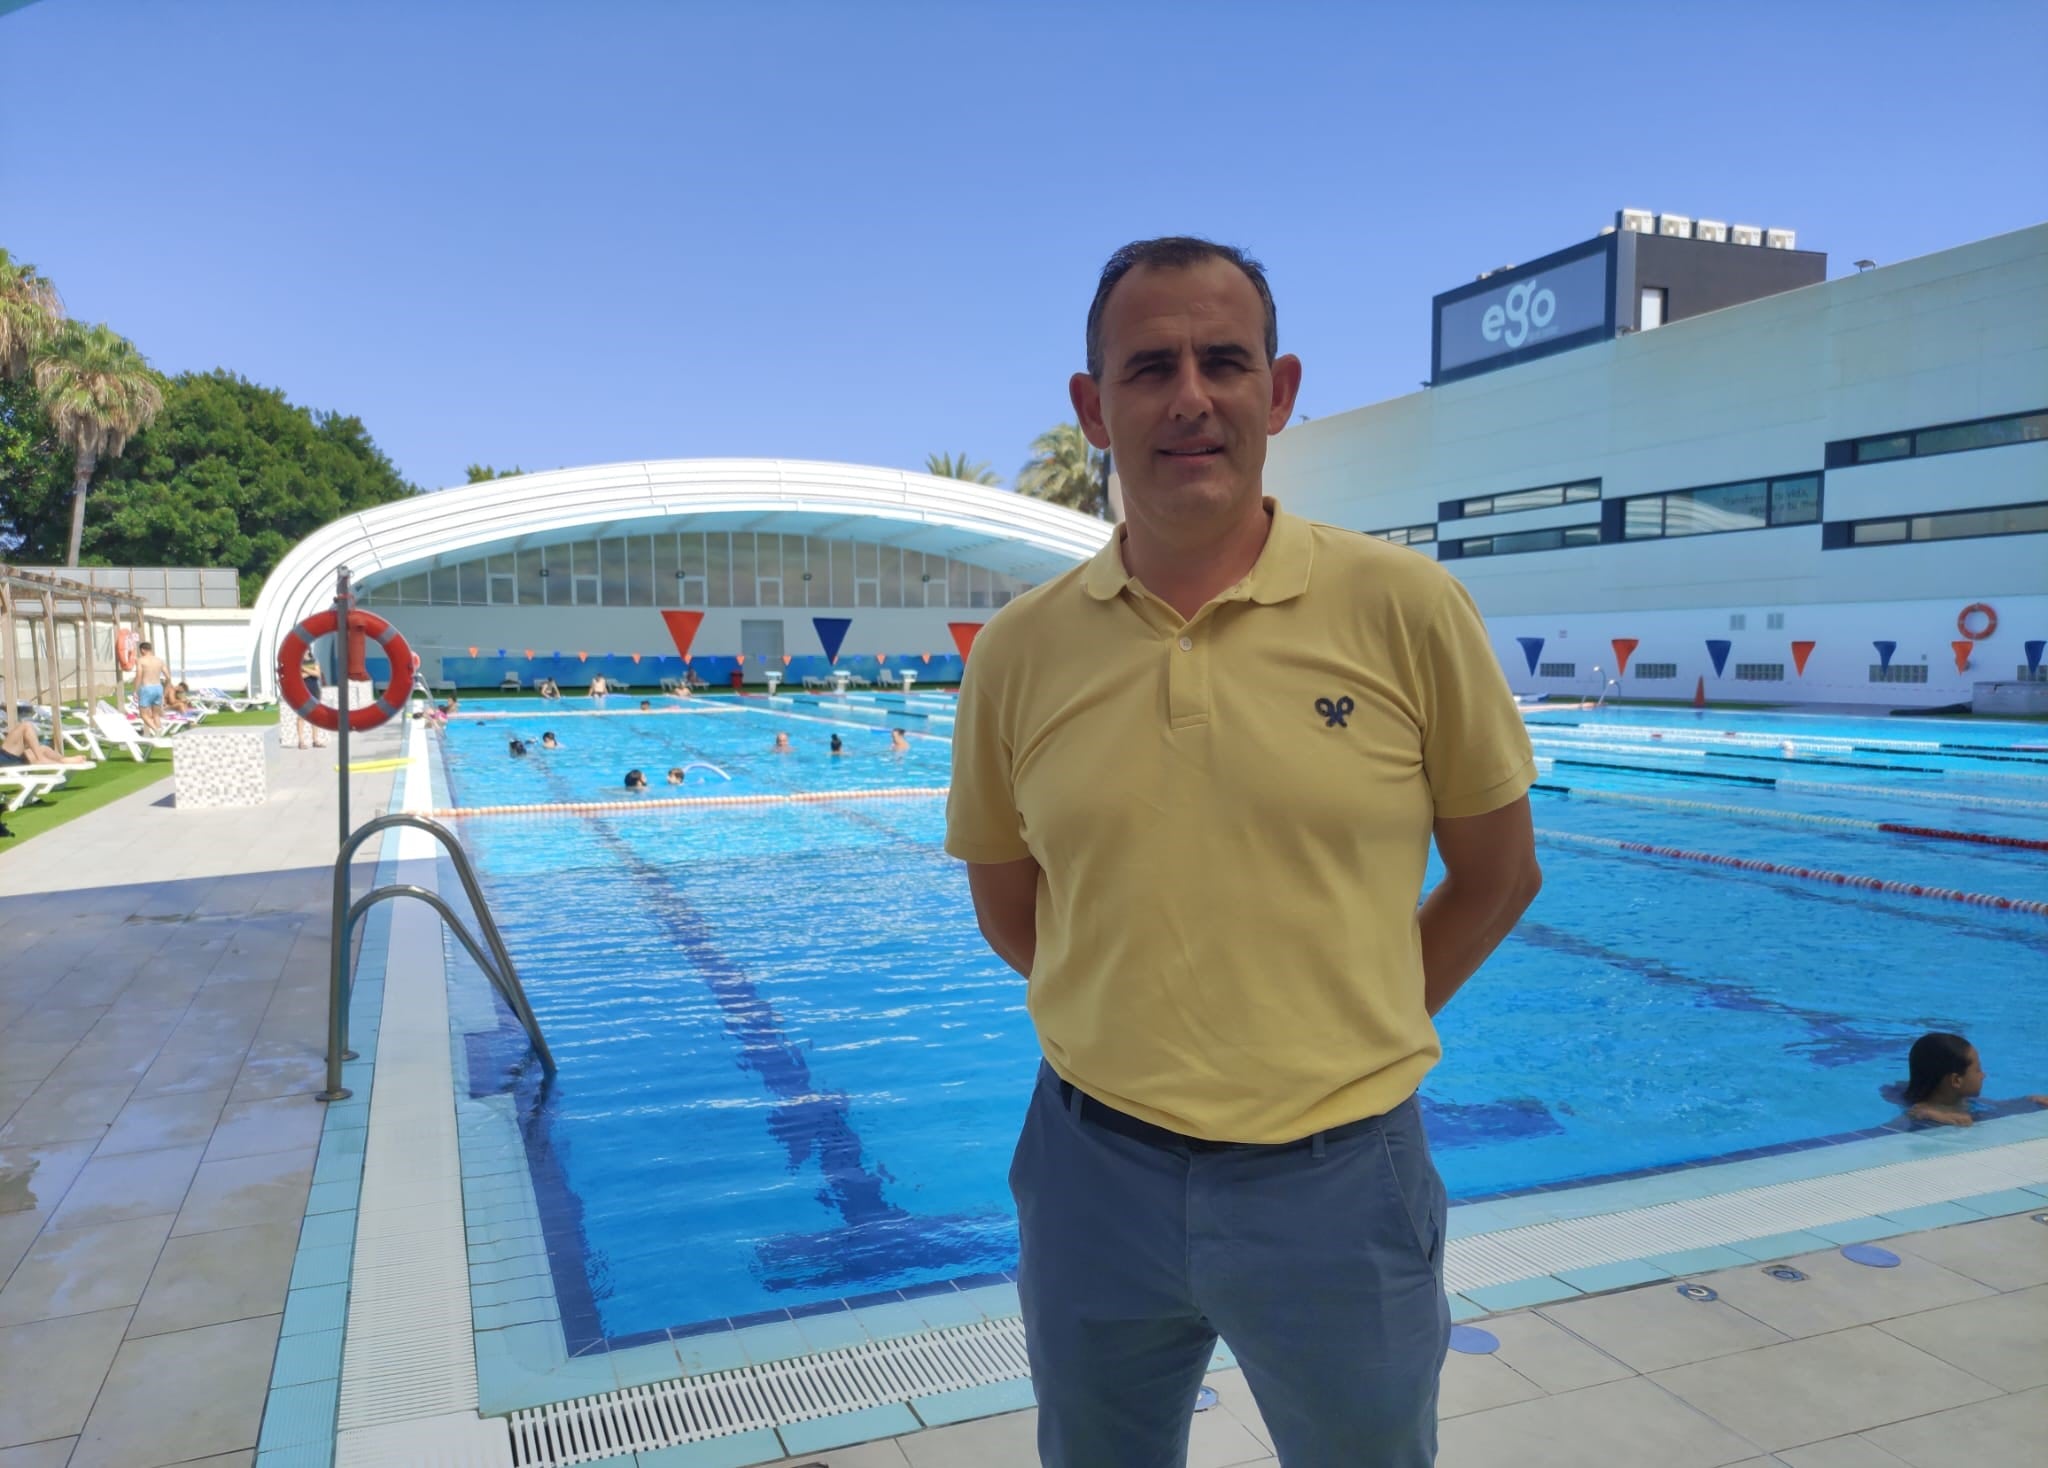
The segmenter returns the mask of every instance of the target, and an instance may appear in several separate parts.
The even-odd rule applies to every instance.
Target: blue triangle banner
[[[1727,659],[1732,646],[1731,641],[1724,639],[1710,639],[1705,642],[1718,678],[1723,675]]]
[[[1534,676],[1545,640],[1541,637],[1522,636],[1517,639],[1525,654],[1529,673]]]
[[[2023,644],[2026,656],[2029,673],[2033,674],[2038,672],[2043,658],[2044,650],[2048,650],[2048,641],[2040,640],[2029,640]]]
[[[1879,656],[1881,669],[1888,670],[1890,662],[1896,650],[1897,644],[1895,640],[1875,640],[1872,644]]]
[[[851,624],[851,618],[814,617],[813,621],[828,661],[835,662]]]

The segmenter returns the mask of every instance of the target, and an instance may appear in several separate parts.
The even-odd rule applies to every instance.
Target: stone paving
[[[169,779],[33,839],[0,858],[0,1468],[149,1468],[180,1462],[220,1467],[251,1464],[319,1137],[332,862],[339,842],[334,749],[280,750],[268,735],[269,802],[258,808],[177,811]],[[352,778],[352,813],[358,822],[383,811],[393,776],[380,772]],[[355,739],[357,762],[395,756],[399,737],[394,727]]]
[[[331,864],[337,838],[332,751],[278,750],[272,740],[269,804],[247,810],[176,811],[166,781],[0,856],[0,1468],[218,1468],[252,1464],[318,1140]],[[1667,1283],[1488,1318],[1499,1353],[1452,1356],[1444,1377],[1441,1467],[1868,1468],[2033,1468],[2048,1437],[2048,1229],[2030,1216],[2048,1209],[2047,1193],[2023,1212],[1896,1239],[1900,1268],[1869,1270],[1830,1252],[1791,1260],[1809,1278],[1784,1284],[1753,1266],[1698,1277],[1721,1295],[1712,1304],[1684,1301]],[[823,1468],[1004,1468],[1035,1463],[1035,1414],[1023,1411],[786,1461]],[[1189,1468],[1277,1463],[1241,1372],[1212,1374],[1220,1406],[1195,1418]],[[357,821],[383,810],[393,777],[375,772],[351,781]],[[708,1446],[640,1455],[641,1468],[709,1464]],[[358,741],[359,761],[395,755],[399,736],[391,728]]]

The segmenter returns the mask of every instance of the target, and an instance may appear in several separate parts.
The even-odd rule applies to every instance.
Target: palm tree
[[[1044,432],[1032,442],[1033,456],[1017,477],[1017,491],[1100,518],[1104,511],[1104,463],[1102,454],[1090,447],[1077,422],[1066,422]]]
[[[37,349],[47,342],[63,319],[62,307],[52,282],[38,274],[33,266],[15,262],[5,249],[0,249],[0,377],[12,378],[24,373]]]
[[[970,463],[963,453],[957,456],[941,453],[927,456],[925,472],[934,476],[961,480],[974,484],[1000,488],[1000,479],[985,462]]]
[[[34,358],[33,377],[56,438],[74,451],[76,462],[71,524],[66,565],[76,567],[80,552],[88,487],[100,458],[118,456],[132,436],[147,428],[163,405],[161,380],[133,344],[103,324],[89,327],[68,321]]]

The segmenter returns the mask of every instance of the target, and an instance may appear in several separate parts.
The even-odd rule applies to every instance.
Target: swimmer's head
[[[542,747],[552,749],[559,747],[556,735],[551,731],[544,731],[541,740]]]
[[[1980,1095],[1985,1077],[1978,1052],[1962,1035],[1948,1032],[1928,1032],[1915,1041],[1908,1054],[1909,1075],[1903,1096],[1908,1105],[1916,1104],[1937,1096],[1955,1101]]]
[[[667,773],[667,783],[671,785],[680,785],[685,783],[685,772],[680,768],[671,768]]]
[[[791,748],[789,737],[786,732],[778,732],[774,737],[773,748],[777,751],[787,751]]]
[[[652,706],[650,701],[646,699],[642,699],[639,704],[640,711],[651,711]]]
[[[842,737],[836,732],[830,736],[830,748],[833,753],[838,753],[842,752],[844,747]]]
[[[628,770],[624,778],[624,787],[630,790],[643,790],[647,788],[647,781],[643,772],[639,768]]]

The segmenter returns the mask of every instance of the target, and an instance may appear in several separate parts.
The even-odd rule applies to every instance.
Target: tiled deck
[[[0,858],[0,1432],[0,1468],[148,1468],[179,1462],[216,1468],[252,1464],[318,1147],[332,861],[339,841],[333,749],[278,751],[272,738],[269,804],[245,810],[176,811],[169,780],[45,834]],[[356,820],[382,811],[393,777],[376,772],[351,781]],[[395,754],[395,731],[356,737],[357,761]]]
[[[381,1082],[397,1036],[360,1029],[355,1101],[325,1112],[316,1102],[324,1021],[328,884],[336,834],[331,753],[272,752],[272,803],[257,811],[175,812],[161,784],[0,857],[0,1467],[328,1464],[333,1431],[372,1056]],[[1574,1272],[1472,1288],[1453,1307],[1500,1336],[1498,1355],[1451,1357],[1443,1397],[1445,1468],[1564,1463],[1842,1467],[1963,1462],[1996,1468],[2048,1434],[2048,1228],[2032,1221],[2048,1192],[2011,1189],[1800,1232]],[[807,1447],[791,1464],[994,1467],[1036,1462],[1022,1382],[951,1393],[947,1411],[899,1405],[602,1462],[654,1468],[732,1468]],[[1903,1139],[1890,1137],[1657,1179],[1457,1209],[1453,1235],[1490,1234],[1742,1187],[1787,1187],[1832,1168],[1897,1161]],[[1190,1465],[1275,1462],[1239,1372],[1216,1372],[1220,1408],[1196,1418]],[[393,947],[434,976],[406,993],[441,993],[432,921],[417,913]],[[1900,1269],[1853,1266],[1824,1244],[1905,1234]],[[354,782],[357,821],[382,811],[394,777],[382,772]],[[1714,1286],[1718,1302],[1690,1303],[1665,1279],[1621,1294],[1597,1294],[1662,1273]],[[709,1338],[682,1342],[667,1373],[718,1368]],[[481,1348],[530,1329],[510,1317],[475,1320]],[[1770,1279],[1757,1262],[1799,1251],[1805,1282]],[[461,1169],[474,1185],[495,1169],[465,1130]],[[359,743],[360,761],[397,752],[390,729]],[[919,1421],[934,1425],[894,1440],[834,1446]],[[1915,1142],[1906,1153],[1955,1154],[1960,1136]],[[384,985],[366,973],[365,1020],[382,1001]],[[613,1357],[598,1387],[625,1380],[625,1358]],[[428,1025],[431,1050],[447,1043],[445,1016]],[[2012,1138],[2048,1134],[2032,1121],[2013,1121]]]

